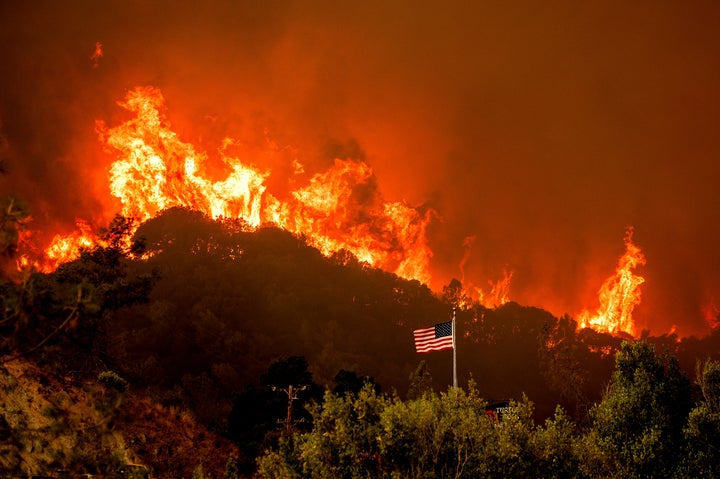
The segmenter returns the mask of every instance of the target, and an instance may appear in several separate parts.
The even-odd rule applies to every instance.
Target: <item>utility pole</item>
[[[293,423],[292,414],[292,402],[298,399],[298,393],[307,389],[309,387],[305,385],[297,387],[290,384],[287,388],[283,388],[272,386],[272,391],[281,391],[286,393],[288,398],[287,414],[286,418],[284,422],[286,431],[289,431],[291,428]],[[283,422],[282,420],[278,420],[279,424]]]

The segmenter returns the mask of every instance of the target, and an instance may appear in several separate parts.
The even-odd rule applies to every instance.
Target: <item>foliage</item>
[[[20,233],[30,218],[29,210],[22,202],[11,196],[2,199],[0,214],[0,257],[11,257],[16,254]]]
[[[409,386],[407,394],[407,399],[416,399],[433,390],[432,386],[433,384],[432,376],[428,370],[427,361],[421,360],[418,364],[417,368],[412,372],[409,378]]]
[[[720,362],[708,361],[703,364],[697,362],[697,382],[702,394],[701,399],[691,411],[683,431],[687,443],[683,461],[677,477],[720,477]]]
[[[126,391],[128,387],[128,384],[126,380],[122,378],[116,373],[112,371],[103,371],[98,374],[98,381],[106,386],[115,390],[122,393]]]
[[[305,406],[322,398],[322,389],[315,383],[309,370],[307,360],[300,355],[283,358],[279,358],[272,362],[261,376],[262,385],[248,388],[236,396],[228,420],[228,436],[234,440],[249,457],[255,457],[262,449],[275,443],[283,433],[289,433],[292,429],[307,430],[311,427],[312,419]],[[248,473],[252,471],[254,464],[236,462],[236,466],[241,472]]]
[[[225,470],[223,474],[223,479],[239,479],[240,475],[238,458],[232,456],[227,459]]]
[[[291,477],[325,478],[398,477],[426,478],[445,477],[569,477],[578,461],[572,461],[571,445],[573,434],[571,423],[561,410],[545,427],[535,427],[531,417],[532,405],[527,399],[511,403],[512,411],[499,422],[485,413],[485,404],[472,384],[468,391],[453,389],[439,395],[430,392],[419,398],[405,401],[377,393],[368,385],[358,394],[341,397],[328,392],[322,404],[311,407],[314,427],[312,431],[287,438],[276,448],[268,452],[258,460],[259,476],[268,478]]]
[[[3,316],[0,323],[0,352],[13,353],[12,358],[41,351],[47,362],[82,369],[81,363],[71,364],[69,357],[94,357],[102,361],[104,357],[104,350],[98,342],[103,335],[108,312],[145,301],[156,279],[154,275],[129,276],[127,270],[128,256],[142,249],[141,242],[130,242],[128,235],[132,228],[132,220],[117,216],[103,235],[103,242],[83,251],[77,260],[62,265],[52,275],[33,272],[20,283],[1,281]],[[68,355],[66,350],[58,352],[60,347],[65,347],[76,354]],[[52,354],[62,354],[64,361],[57,361]]]
[[[591,410],[592,428],[589,434],[589,443],[605,465],[604,473],[611,477],[662,477],[674,469],[677,452],[682,449],[682,429],[691,406],[690,382],[680,370],[677,361],[669,355],[658,356],[651,344],[642,341],[632,343],[624,342],[616,356],[616,368],[610,385],[602,401]]]
[[[376,392],[380,392],[380,386],[375,382],[373,377],[369,376],[361,376],[354,372],[341,369],[334,378],[335,386],[333,389],[333,393],[337,395],[342,396],[349,394],[358,394],[364,386],[369,384]]]
[[[327,391],[323,402],[312,405],[313,429],[306,432],[297,432],[266,451],[258,460],[259,477],[328,478],[334,477],[357,478],[377,477],[398,478],[452,478],[540,477],[546,478],[717,477],[720,470],[720,416],[717,409],[717,393],[720,383],[720,363],[709,361],[698,367],[699,403],[690,411],[690,384],[672,356],[657,354],[652,345],[644,341],[624,342],[616,355],[616,367],[605,395],[591,410],[591,423],[580,427],[559,405],[552,417],[538,426],[533,419],[533,404],[526,396],[520,401],[511,401],[499,419],[489,415],[474,383],[470,382],[467,389],[450,389],[441,395],[430,391],[419,397],[405,400],[379,393],[367,385],[357,394],[337,395]]]
[[[174,208],[141,225],[137,235],[146,237],[146,261],[128,261],[128,276],[150,275],[156,269],[161,275],[146,303],[113,311],[106,323],[107,364],[133,384],[133,389],[150,389],[165,405],[188,408],[205,425],[233,439],[251,457],[269,447],[277,448],[280,434],[277,421],[287,417],[287,398],[267,386],[274,382],[277,389],[306,382],[302,379],[269,380],[268,370],[274,361],[296,357],[306,358],[299,370],[312,371],[313,383],[332,389],[340,396],[357,396],[364,379],[354,371],[370,372],[383,387],[413,401],[451,381],[450,351],[423,356],[425,363],[419,371],[411,330],[448,318],[457,303],[458,378],[462,384],[475,377],[485,397],[494,401],[526,395],[533,399],[532,419],[539,422],[535,430],[545,429],[545,419],[554,420],[557,403],[565,413],[554,427],[576,423],[576,443],[588,446],[573,448],[574,455],[605,464],[602,454],[589,454],[600,445],[581,428],[589,424],[588,408],[602,400],[603,385],[610,380],[621,339],[587,329],[581,331],[570,316],[556,317],[544,310],[510,302],[492,310],[463,297],[462,286],[456,279],[438,297],[418,282],[406,281],[368,266],[345,252],[325,258],[301,239],[277,228],[262,227],[254,231],[234,221],[216,222],[197,212]],[[548,446],[529,440],[530,457],[541,458],[548,471],[559,464]],[[686,357],[715,342],[670,343],[675,348],[691,347]],[[302,398],[292,403],[292,418],[303,418]],[[299,427],[310,427],[311,416]],[[295,447],[290,438],[283,447]],[[321,404],[322,393],[314,399]]]

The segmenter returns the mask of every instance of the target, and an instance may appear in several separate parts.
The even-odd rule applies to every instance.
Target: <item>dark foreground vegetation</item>
[[[238,221],[213,221],[197,213],[175,208],[142,225],[129,242],[130,220],[116,217],[100,244],[50,275],[30,271],[18,276],[8,267],[0,285],[3,310],[0,320],[0,401],[0,475],[30,475],[60,469],[106,475],[128,461],[146,464],[154,477],[631,477],[718,477],[720,438],[718,409],[720,330],[703,338],[649,337],[634,342],[577,327],[573,318],[511,303],[491,310],[464,297],[461,284],[454,280],[438,295],[423,285],[368,267],[343,251],[327,259],[301,239],[270,226],[253,231]],[[452,357],[449,351],[420,356],[414,352],[411,330],[450,319],[453,307],[457,307],[459,391],[446,388],[451,383]],[[4,208],[0,252],[11,264],[24,214],[15,207]],[[486,413],[494,403],[509,403],[499,418]],[[29,400],[43,407],[21,407]]]
[[[376,393],[369,385],[357,393],[338,395],[327,391],[322,402],[311,405],[312,427],[307,431],[284,435],[259,459],[259,476],[267,478],[363,478],[367,477],[410,478],[495,478],[518,477],[569,478],[657,478],[720,477],[720,362],[706,362],[700,365],[697,388],[693,388],[672,357],[656,355],[653,345],[641,341],[622,345],[616,356],[616,369],[601,401],[591,408],[587,424],[577,424],[559,406],[553,416],[538,425],[533,419],[533,404],[526,398],[512,402],[498,415],[492,414],[475,385],[439,394],[429,391],[416,399],[406,400]]]

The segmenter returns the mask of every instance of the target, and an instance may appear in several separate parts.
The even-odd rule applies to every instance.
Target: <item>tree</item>
[[[682,449],[682,432],[690,407],[690,382],[680,370],[677,360],[668,355],[658,356],[652,345],[644,341],[623,342],[616,356],[616,368],[609,386],[601,402],[595,405],[591,411],[592,427],[587,436],[586,464],[598,466],[607,477],[667,477],[673,474],[678,451]]]
[[[20,239],[21,232],[30,219],[30,214],[28,209],[24,203],[11,195],[0,200],[0,245],[0,281],[9,281],[14,272],[16,274],[14,261]],[[7,170],[4,159],[0,157],[0,175],[5,174]],[[0,137],[0,149],[4,144],[4,138]]]
[[[312,430],[285,438],[274,448],[266,452],[258,461],[260,477],[269,478],[353,478],[386,477],[393,478],[572,477],[577,470],[577,461],[572,460],[573,426],[561,410],[544,428],[535,428],[532,418],[533,406],[526,398],[519,402],[511,401],[509,409],[500,422],[485,414],[485,405],[471,381],[468,391],[452,388],[443,394],[428,393],[419,398],[405,401],[377,393],[367,384],[357,396],[349,395],[342,397],[326,392],[323,402],[310,407],[313,418]]]
[[[462,284],[457,278],[453,278],[448,285],[444,286],[442,290],[442,301],[447,304],[454,306],[452,307],[464,308],[468,307],[472,302],[471,298],[466,294],[462,286]]]
[[[290,356],[277,359],[271,363],[266,372],[262,375],[260,379],[263,384],[272,387],[286,387],[291,384],[297,387],[305,385],[309,386],[313,383],[312,374],[308,368],[308,362],[304,356]]]
[[[691,411],[688,418],[687,424],[683,430],[688,445],[684,455],[684,460],[678,473],[678,477],[720,477],[720,362],[707,361],[703,364],[698,361],[696,369],[697,384],[700,388],[702,396],[700,401]]]
[[[580,361],[584,346],[576,334],[577,323],[568,316],[564,316],[553,322],[546,322],[542,329],[543,339],[539,352],[542,373],[549,387],[558,393],[563,401],[577,417],[586,414],[588,399],[585,392],[585,388],[588,382],[589,372]]]
[[[433,380],[428,368],[426,360],[421,360],[417,367],[409,377],[410,383],[407,394],[407,399],[416,399],[423,396],[424,394],[433,390]]]
[[[19,200],[11,196],[2,199],[2,209],[0,212],[0,256],[6,257],[13,257],[17,251],[20,232],[29,219],[29,211]]]
[[[307,360],[301,355],[276,359],[260,377],[261,385],[247,387],[244,391],[235,398],[228,420],[228,434],[248,456],[254,457],[263,449],[277,442],[282,434],[289,434],[301,423],[306,430],[310,427],[312,418],[304,406],[312,400],[320,398],[319,387],[313,382],[312,374],[308,369]],[[250,472],[248,465],[243,465],[243,472]]]
[[[376,392],[380,392],[380,387],[376,383],[373,377],[369,376],[360,376],[355,372],[342,369],[337,373],[334,379],[336,385],[333,389],[333,393],[339,396],[344,396],[349,394],[358,395],[365,385],[370,384]]]
[[[4,352],[15,351],[14,357],[42,350],[48,353],[47,347],[60,341],[70,348],[63,355],[63,361],[53,361],[59,366],[70,366],[69,358],[90,356],[103,362],[105,349],[96,341],[103,335],[108,312],[130,305],[146,301],[157,277],[153,274],[130,277],[127,272],[127,262],[132,255],[142,251],[142,240],[130,241],[129,234],[132,229],[132,221],[118,215],[102,235],[100,242],[82,252],[77,260],[61,265],[55,273],[47,274],[33,272],[20,284],[4,283],[0,285],[4,291],[3,298],[4,316],[0,322]]]
[[[535,430],[530,440],[534,457],[533,466],[534,472],[532,477],[553,478],[561,479],[563,478],[576,477],[580,476],[580,460],[576,454],[577,434],[577,426],[559,405],[554,416],[546,420],[545,424]]]

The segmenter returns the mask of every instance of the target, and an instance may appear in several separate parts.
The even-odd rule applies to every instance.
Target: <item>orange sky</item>
[[[155,2],[127,1],[5,2],[0,7],[0,57],[4,63],[0,80],[0,151],[8,171],[0,186],[27,199],[38,223],[73,226],[75,216],[98,217],[107,213],[109,199],[104,179],[110,160],[96,138],[95,120],[116,124],[126,114],[115,103],[136,85],[155,85],[166,95],[169,119],[183,138],[212,152],[226,135],[241,139],[250,162],[273,171],[269,186],[278,197],[287,189],[293,159],[298,159],[310,173],[327,169],[335,156],[363,157],[374,169],[385,199],[432,205],[440,215],[429,231],[436,288],[459,276],[465,238],[476,236],[464,266],[464,282],[482,286],[502,276],[503,267],[513,271],[510,299],[561,314],[596,308],[596,292],[623,252],[625,227],[634,225],[634,241],[646,254],[642,305],[635,311],[638,324],[662,335],[675,323],[683,334],[703,332],[702,307],[713,300],[720,305],[719,209],[720,161],[720,5],[715,2],[494,2],[279,1]],[[104,56],[92,58],[98,41]],[[276,147],[269,155],[268,140]]]

